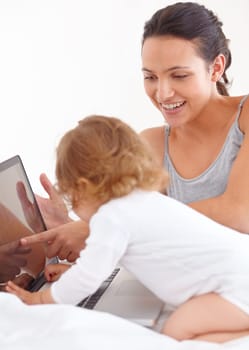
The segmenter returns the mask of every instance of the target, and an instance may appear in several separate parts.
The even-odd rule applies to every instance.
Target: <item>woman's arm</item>
[[[245,133],[245,138],[237,157],[234,163],[230,174],[225,192],[221,195],[213,198],[190,203],[189,205],[193,208],[222,224],[245,233],[249,233],[249,132]]]

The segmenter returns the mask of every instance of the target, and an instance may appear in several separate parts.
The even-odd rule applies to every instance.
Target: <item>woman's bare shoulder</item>
[[[165,149],[165,126],[157,126],[159,127],[154,127],[143,130],[140,134],[143,139],[148,143],[152,150],[154,154],[156,159],[158,159],[159,163],[163,165],[163,161]]]
[[[240,116],[239,121],[240,129],[246,134],[248,134],[249,132],[249,95],[244,102],[243,105]]]
[[[149,141],[155,139],[155,140],[159,137],[163,137],[164,139],[165,126],[159,126],[157,127],[153,127],[145,129],[140,132],[140,135],[145,139]]]

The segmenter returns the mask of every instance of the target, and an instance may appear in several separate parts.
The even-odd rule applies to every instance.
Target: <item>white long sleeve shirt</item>
[[[187,206],[171,198],[156,192],[137,190],[126,196],[112,200],[102,206],[90,221],[90,233],[86,247],[81,253],[75,265],[63,274],[59,280],[52,285],[52,296],[57,303],[65,303],[76,304],[89,295],[96,291],[99,286],[111,273],[118,263],[134,274],[140,281],[165,302],[176,307],[194,296],[210,292],[216,292],[249,313],[249,236],[235,231],[217,223]]]

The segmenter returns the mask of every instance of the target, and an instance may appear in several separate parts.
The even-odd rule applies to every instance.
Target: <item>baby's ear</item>
[[[82,177],[78,179],[77,182],[77,190],[81,192],[87,192],[87,188],[88,189],[90,184],[91,184],[89,180],[83,177]]]
[[[82,177],[76,180],[74,184],[75,185],[71,188],[71,192],[70,194],[72,207],[77,207],[83,199],[85,199],[89,190],[89,180],[88,180],[85,178]]]
[[[95,198],[97,190],[97,186],[91,181],[83,177],[82,177],[77,180],[77,188],[75,188],[74,198],[78,203],[83,200],[83,201]]]

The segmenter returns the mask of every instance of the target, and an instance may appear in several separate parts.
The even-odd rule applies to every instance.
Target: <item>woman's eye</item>
[[[187,74],[183,74],[181,75],[174,75],[174,78],[179,79],[183,79],[189,76]]]
[[[144,76],[144,80],[154,80],[155,78],[156,77],[150,76]]]

